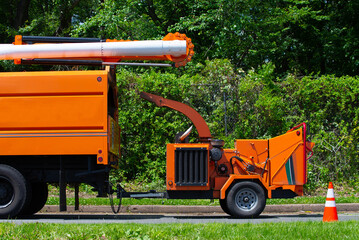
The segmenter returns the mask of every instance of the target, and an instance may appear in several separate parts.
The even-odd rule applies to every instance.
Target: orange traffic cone
[[[338,221],[338,217],[337,212],[335,201],[333,185],[331,181],[329,184],[326,200],[323,218],[323,222]]]

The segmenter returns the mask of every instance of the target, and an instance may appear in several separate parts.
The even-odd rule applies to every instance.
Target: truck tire
[[[236,218],[253,218],[257,217],[261,214],[265,207],[266,201],[265,193],[263,189],[259,184],[252,182],[244,181],[246,182],[240,182],[235,184],[229,191],[226,199],[227,203],[228,210],[230,213],[230,215]]]
[[[0,218],[13,218],[17,216],[23,208],[25,204],[27,196],[26,180],[20,172],[11,166],[0,164]]]
[[[219,199],[219,202],[221,207],[224,212],[230,215],[231,215],[228,208],[226,199]]]
[[[30,184],[32,191],[32,195],[28,205],[24,207],[20,214],[25,216],[32,215],[36,213],[42,209],[46,203],[48,196],[48,187],[46,183],[40,182],[32,182],[34,183],[30,183]]]

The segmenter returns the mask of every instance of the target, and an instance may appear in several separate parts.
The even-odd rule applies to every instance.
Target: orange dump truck
[[[37,64],[86,65],[101,66],[102,70],[29,72],[0,73],[0,147],[0,217],[5,218],[34,214],[40,210],[46,202],[48,194],[47,183],[60,183],[60,210],[66,210],[66,184],[87,183],[95,188],[100,198],[114,192],[109,183],[109,171],[117,167],[120,156],[120,128],[118,124],[118,107],[115,65],[184,66],[193,56],[193,43],[183,34],[167,34],[164,39],[157,41],[130,41],[83,38],[29,37],[16,36],[14,44],[0,44],[0,60],[14,60],[16,64]],[[171,108],[184,114],[191,119],[199,134],[198,143],[188,143],[187,139],[190,129],[176,138],[176,143],[167,145],[167,191],[163,193],[150,192],[142,193],[126,192],[119,184],[118,189],[118,197],[131,197],[135,198],[152,197],[190,199],[220,199],[221,206],[226,213],[236,217],[250,217],[257,216],[263,211],[266,198],[291,197],[303,194],[303,186],[306,181],[306,169],[307,153],[312,151],[312,143],[306,141],[306,127],[304,123],[292,129],[283,135],[269,140],[236,140],[234,149],[223,149],[223,141],[212,138],[208,126],[200,115],[192,108],[184,104],[147,93],[141,93],[141,97],[162,106]],[[126,63],[122,60],[150,60],[171,61],[173,64],[155,63]]]

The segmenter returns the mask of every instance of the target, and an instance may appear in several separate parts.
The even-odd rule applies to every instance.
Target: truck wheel
[[[32,215],[36,213],[42,209],[46,203],[48,196],[48,188],[46,183],[40,182],[34,182],[30,184],[32,189],[32,196],[29,202],[28,206],[24,207],[20,214],[23,215]]]
[[[219,202],[221,207],[224,212],[230,215],[231,215],[228,208],[226,199],[219,199]]]
[[[264,209],[266,202],[265,194],[262,187],[256,183],[252,182],[239,182],[234,185],[230,190],[228,194],[226,199],[229,212],[231,216],[238,218],[250,218],[257,217],[261,214]]]
[[[27,190],[26,185],[26,181],[22,174],[17,170],[11,166],[5,165],[0,164],[0,218],[12,218],[18,215],[22,209],[26,201]]]

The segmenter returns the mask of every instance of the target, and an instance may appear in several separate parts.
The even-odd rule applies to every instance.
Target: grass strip
[[[219,205],[219,201],[215,200],[211,201],[211,200],[196,199],[192,200],[174,199],[129,199],[127,198],[122,200],[122,205],[198,205],[215,206]],[[267,205],[293,204],[324,204],[326,200],[324,196],[322,197],[298,197],[290,199],[267,199]],[[94,197],[92,198],[80,198],[80,205],[109,205],[110,202],[108,198],[98,198]],[[359,197],[352,197],[336,197],[336,203],[359,203]],[[59,205],[59,197],[49,197],[47,203],[49,205]],[[67,205],[74,205],[74,198],[67,198]],[[119,200],[114,198],[114,202],[117,204]]]
[[[183,224],[178,223],[174,224],[57,224],[35,223],[22,224],[4,223],[0,223],[0,239],[100,239],[104,240],[109,239],[287,239],[356,239],[359,235],[359,221],[346,221],[329,223],[317,222],[302,222],[249,224],[240,224],[212,223],[206,224],[191,224],[187,223]]]

